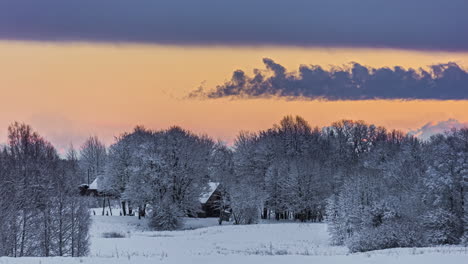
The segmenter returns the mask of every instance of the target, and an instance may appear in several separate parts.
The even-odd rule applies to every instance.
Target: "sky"
[[[105,0],[98,1],[17,0],[0,2],[0,142],[5,142],[7,125],[16,120],[30,124],[62,152],[72,143],[78,147],[89,135],[97,135],[108,145],[121,133],[139,124],[156,130],[176,125],[231,143],[240,130],[254,131],[270,127],[285,115],[301,115],[314,126],[324,126],[341,119],[357,119],[413,133],[424,138],[448,128],[467,126],[468,119],[468,35],[461,32],[468,32],[468,4],[464,1],[368,1],[331,0],[327,1],[199,1],[137,1]]]

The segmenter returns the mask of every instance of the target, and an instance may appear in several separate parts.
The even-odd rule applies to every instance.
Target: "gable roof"
[[[213,194],[215,192],[219,185],[219,183],[215,182],[210,182],[208,183],[209,187],[207,191],[207,192],[201,194],[199,201],[203,204],[205,204]]]
[[[91,190],[98,190],[98,178],[96,178],[90,185],[88,189]]]

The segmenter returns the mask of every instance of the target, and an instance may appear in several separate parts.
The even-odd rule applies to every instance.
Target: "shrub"
[[[438,208],[427,213],[423,218],[423,223],[426,230],[425,235],[425,239],[426,243],[430,245],[449,244],[457,244],[461,242],[460,238],[463,231],[463,225],[458,217],[452,213],[446,210]]]
[[[106,232],[102,234],[102,237],[105,238],[125,238],[125,234],[117,232]]]
[[[393,222],[384,224],[377,227],[371,227],[365,228],[354,234],[346,243],[351,252],[362,252],[383,249],[401,247],[413,247],[422,246],[420,234],[417,229],[417,225],[414,223]]]
[[[234,223],[237,224],[254,224],[258,222],[259,216],[259,212],[257,208],[255,207],[244,207],[242,208],[234,208],[233,211],[232,215],[234,219]]]
[[[162,205],[154,206],[149,223],[150,227],[156,230],[176,230],[182,227],[183,223],[181,218],[182,214],[177,206],[170,204],[164,204]]]

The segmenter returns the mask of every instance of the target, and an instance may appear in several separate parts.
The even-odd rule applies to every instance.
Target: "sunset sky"
[[[0,2],[0,142],[6,142],[6,127],[15,120],[29,123],[62,151],[71,143],[78,147],[88,135],[97,135],[110,145],[114,137],[140,124],[156,130],[176,125],[231,143],[240,130],[265,130],[285,115],[301,115],[314,126],[325,126],[340,119],[358,119],[392,128],[423,133],[468,124],[468,35],[461,32],[468,32],[468,4],[456,1],[441,7],[436,0],[430,0],[433,6],[420,6],[400,3],[377,6],[372,4],[350,7],[355,16],[339,11],[347,5],[345,0],[327,1],[334,4],[307,4],[284,7],[277,0],[266,13],[255,13],[265,6],[240,1],[235,7],[208,1],[194,7],[190,1],[179,1],[186,9],[177,9],[175,5],[153,1],[72,1],[74,6],[70,7],[57,0],[34,1],[21,0]],[[300,65],[318,65],[327,70],[352,67],[352,61],[371,69],[398,66],[431,72],[430,65],[455,62],[460,69],[447,75],[449,80],[438,85],[430,96],[425,93],[408,96],[403,92],[389,97],[386,91],[373,100],[361,100],[338,94],[339,100],[329,100],[328,94],[318,94],[322,101],[313,96],[272,96],[268,94],[241,96],[223,93],[215,98],[188,96],[201,86],[205,92],[230,83],[234,71],[241,70],[251,78],[257,68],[266,76],[273,74],[263,62],[266,57],[285,67],[288,75],[297,76]],[[270,85],[275,94],[294,93],[296,79],[308,89],[308,79],[295,77],[293,81]],[[358,89],[359,96],[369,96]]]

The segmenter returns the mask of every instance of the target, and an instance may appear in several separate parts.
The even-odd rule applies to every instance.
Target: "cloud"
[[[290,99],[359,100],[386,99],[419,100],[468,100],[468,72],[455,63],[439,64],[430,66],[428,70],[421,69],[405,69],[399,66],[391,68],[373,68],[354,63],[348,66],[338,67],[332,67],[329,71],[317,65],[301,65],[298,72],[287,72],[285,67],[266,57],[263,61],[267,71],[255,69],[252,76],[247,75],[243,70],[234,71],[231,80],[217,86],[213,89],[200,88],[192,92],[188,97],[195,98],[220,98],[225,97],[248,98],[282,97]]]
[[[411,0],[362,0],[358,1],[342,0],[311,1],[299,0],[237,0],[233,1],[203,0],[198,1],[186,0],[157,1],[153,0],[39,0],[0,0],[0,39],[15,40],[59,41],[124,42],[195,45],[276,45],[354,47],[383,47],[426,50],[468,51],[468,20],[468,0]]]
[[[468,122],[463,123],[455,119],[449,119],[445,121],[435,122],[430,122],[418,129],[410,131],[409,133],[418,137],[425,140],[429,139],[432,135],[443,133],[450,130],[454,128],[459,129],[466,127],[468,127]]]

